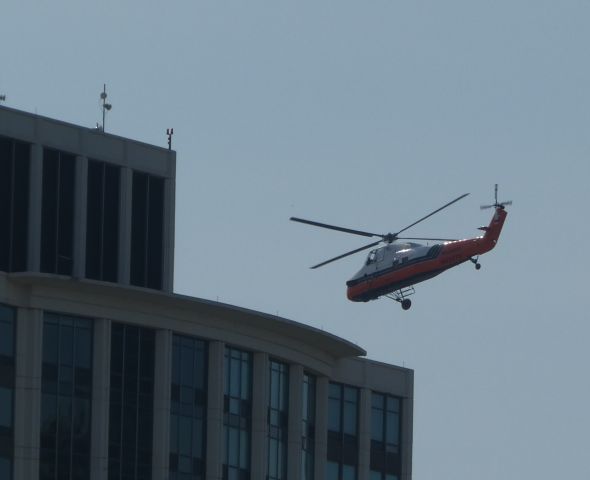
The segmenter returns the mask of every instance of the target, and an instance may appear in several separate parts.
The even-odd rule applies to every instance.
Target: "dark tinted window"
[[[174,335],[171,392],[170,455],[170,480],[197,480],[204,479],[205,471],[206,417],[206,400],[207,346],[204,341],[183,336]]]
[[[113,282],[117,281],[119,225],[119,202],[120,168],[106,163],[90,160],[88,167],[87,218],[86,253],[86,274],[88,278]]]
[[[16,271],[25,271],[27,267],[28,219],[29,191],[30,148],[28,144],[0,136],[0,270],[9,272]]]
[[[268,480],[282,480],[287,478],[287,443],[288,421],[288,400],[289,396],[288,391],[289,380],[288,373],[288,365],[270,360],[270,371],[268,417],[269,436],[268,441]]]
[[[133,176],[132,199],[132,228],[131,251],[131,284],[157,289],[162,289],[163,257],[164,186],[165,179],[139,172],[134,172]]]
[[[225,443],[223,466],[223,479],[228,480],[250,480],[251,423],[252,413],[251,395],[252,391],[252,357],[251,353],[226,346],[225,355],[224,437]]]
[[[132,326],[113,323],[111,335],[110,409],[109,436],[109,480],[151,480],[154,386],[155,335],[153,330]]]
[[[44,320],[41,426],[40,479],[45,480],[83,480],[89,478],[90,472],[91,405],[92,369],[91,355],[92,349],[92,322],[87,319],[47,313]]]
[[[303,382],[302,399],[302,457],[301,476],[302,480],[313,480],[314,476],[315,452],[315,427],[316,405],[316,377],[304,372]]]
[[[328,457],[327,476],[336,480],[355,480],[357,476],[358,454],[358,415],[359,393],[358,388],[331,382],[329,389],[328,420]]]
[[[387,480],[401,475],[400,437],[401,435],[401,399],[385,394],[373,393],[371,401],[371,466],[372,474],[377,478]]]
[[[41,249],[41,268],[42,272],[71,275],[73,264],[74,201],[75,159],[73,155],[50,149],[44,149],[43,170]]]
[[[15,348],[16,310],[0,304],[0,478],[11,478],[14,444],[14,398],[15,376]]]

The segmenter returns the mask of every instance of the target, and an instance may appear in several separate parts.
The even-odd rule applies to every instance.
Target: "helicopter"
[[[395,233],[380,234],[336,226],[291,216],[290,221],[367,237],[379,237],[377,241],[337,256],[309,268],[315,269],[348,256],[377,246],[382,243],[386,244],[370,251],[361,269],[347,282],[347,299],[356,302],[366,302],[377,299],[383,296],[400,303],[403,310],[408,310],[413,304],[408,297],[415,293],[414,285],[432,278],[449,269],[468,261],[472,262],[478,271],[481,267],[479,256],[493,249],[497,244],[507,213],[504,206],[511,205],[512,201],[498,202],[498,185],[495,184],[495,202],[490,205],[482,205],[480,209],[494,208],[494,213],[488,226],[478,227],[485,233],[478,237],[460,240],[454,239],[414,237],[399,237],[400,234],[469,195],[469,192],[458,197]],[[427,245],[407,240],[444,242]]]

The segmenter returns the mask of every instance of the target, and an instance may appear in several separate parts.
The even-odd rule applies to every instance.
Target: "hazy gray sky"
[[[454,0],[294,1],[268,0],[37,2],[4,0],[1,7],[0,94],[6,94],[8,106],[91,127],[100,119],[99,94],[105,81],[113,108],[107,119],[108,132],[166,146],[165,128],[174,127],[174,147],[178,153],[176,253],[176,291],[273,313],[319,327],[360,344],[374,359],[415,368],[414,480],[590,479],[590,415],[588,281],[590,114],[590,3],[586,0]],[[364,244],[364,239],[288,222],[293,215],[369,231],[393,232],[466,191],[469,197],[411,231],[415,235],[469,237],[490,220],[491,211],[481,212],[478,205],[491,202],[496,181],[502,198],[514,200],[498,248],[481,258],[480,272],[468,263],[419,286],[408,313],[387,299],[358,305],[345,299],[345,281],[361,267],[363,253],[314,271],[308,266]]]

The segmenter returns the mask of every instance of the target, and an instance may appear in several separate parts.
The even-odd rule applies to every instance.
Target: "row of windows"
[[[89,319],[46,313],[44,317],[40,469],[40,480],[88,478],[90,472],[93,324]],[[114,323],[111,330],[108,474],[109,480],[139,480],[151,478],[154,404],[155,332],[150,329]],[[205,477],[208,342],[190,337],[173,335],[172,351],[169,470],[171,480],[199,480]],[[223,476],[227,480],[249,479],[252,435],[252,388],[253,358],[252,353],[226,346],[225,356]],[[359,389],[332,382],[329,387],[327,480],[353,480],[357,478],[358,450]],[[371,402],[371,479],[395,480],[400,473],[400,430],[401,404],[398,398],[373,392]],[[287,478],[287,451],[289,407],[289,366],[272,359],[269,363],[268,408],[268,480],[280,480]],[[15,310],[0,306],[0,474],[12,470],[15,328]],[[316,405],[316,378],[304,372],[302,388],[302,449],[301,480],[314,478],[314,457]]]
[[[74,236],[76,155],[45,147],[43,152],[40,268],[42,272],[72,276],[74,259]],[[118,281],[121,167],[94,160],[88,161],[87,185],[86,255],[85,264],[87,278],[113,282]],[[27,271],[27,255],[31,155],[31,144],[0,136],[0,272]],[[130,284],[161,290],[163,282],[164,178],[138,172],[132,172]]]

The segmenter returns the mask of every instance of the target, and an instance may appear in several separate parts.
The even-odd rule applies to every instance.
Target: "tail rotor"
[[[494,204],[486,205],[481,205],[480,208],[482,210],[492,208],[503,208],[508,205],[512,205],[512,201],[510,201],[498,202],[498,184],[495,184],[495,200]]]

